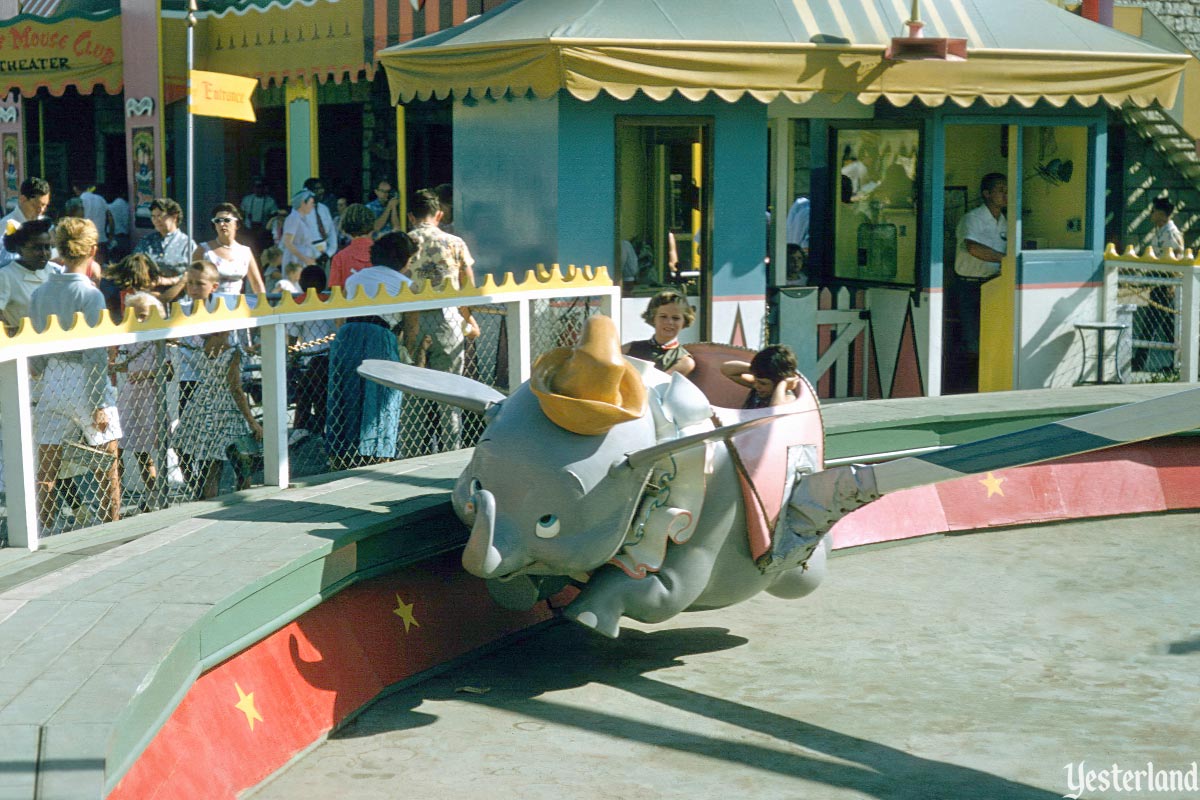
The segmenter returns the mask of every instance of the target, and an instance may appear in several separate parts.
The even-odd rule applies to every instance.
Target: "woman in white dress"
[[[315,227],[310,221],[311,216],[317,214],[315,194],[305,188],[292,197],[292,210],[285,220],[283,225],[280,246],[283,251],[282,265],[285,270],[290,263],[297,263],[306,266],[315,265],[320,254],[315,243]]]
[[[216,233],[215,238],[199,245],[193,256],[193,261],[201,260],[214,264],[221,279],[216,292],[226,294],[241,294],[244,282],[248,282],[251,291],[254,295],[265,293],[265,286],[257,262],[250,248],[236,241],[235,237],[242,219],[240,211],[232,203],[220,203],[213,208],[211,221]]]

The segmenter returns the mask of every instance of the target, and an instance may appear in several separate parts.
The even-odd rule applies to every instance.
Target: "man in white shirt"
[[[360,291],[380,302],[386,301],[387,296],[397,296],[402,288],[413,283],[412,279],[401,271],[407,267],[415,248],[404,232],[390,232],[375,242],[371,250],[372,258],[377,264],[354,272],[346,280],[344,290],[348,299],[355,300]],[[384,320],[394,325],[402,321],[399,314],[383,316]]]
[[[1153,199],[1150,219],[1154,226],[1150,244],[1158,257],[1169,257],[1169,251],[1173,251],[1176,258],[1182,258],[1186,250],[1182,233],[1171,218],[1174,211],[1174,205],[1170,200],[1164,197]]]
[[[981,183],[981,193],[983,204],[963,215],[956,230],[958,244],[955,261],[955,272],[962,277],[983,281],[996,277],[1000,272],[1000,264],[1006,253],[1007,245],[1007,221],[1003,210],[1007,204],[1007,181],[1005,176],[999,173],[990,173],[984,177]]]
[[[314,232],[313,240],[317,247],[318,252],[331,259],[338,249],[338,239],[336,226],[333,221],[332,213],[325,201],[326,195],[323,182],[318,177],[311,177],[305,181],[304,188],[313,193],[316,200],[316,206],[309,222]],[[317,244],[317,240],[323,240],[324,246]]]
[[[109,258],[113,261],[118,260],[129,254],[131,245],[130,238],[130,206],[119,186],[113,186],[107,193],[114,199],[106,205],[112,224],[112,233],[109,246]]]
[[[279,210],[276,201],[269,193],[264,179],[260,177],[254,179],[251,193],[242,198],[241,206],[247,235],[253,240],[256,256],[264,249],[272,245],[271,236],[266,226]]]
[[[50,184],[40,177],[29,177],[21,185],[17,201],[17,206],[12,212],[0,219],[0,267],[4,267],[16,259],[16,253],[7,251],[4,247],[4,235],[10,221],[20,224],[30,220],[42,218],[50,202]]]
[[[93,183],[85,179],[76,179],[72,184],[75,194],[79,197],[83,204],[85,218],[91,220],[95,226],[99,236],[98,253],[97,260],[102,263],[107,260],[107,253],[109,233],[112,228],[112,219],[108,210],[108,204],[100,195],[95,193]]]
[[[809,247],[809,234],[811,205],[808,197],[800,196],[795,199],[787,214],[786,221],[786,242],[800,247],[804,250],[806,255]]]
[[[978,353],[980,324],[979,287],[982,283],[997,277],[1001,270],[1001,263],[1007,252],[1007,221],[1004,210],[1007,205],[1007,178],[1001,173],[988,173],[981,181],[982,205],[964,214],[959,223],[956,232],[958,242],[953,269],[963,285],[959,295],[959,316],[962,325],[963,347],[969,353]]]

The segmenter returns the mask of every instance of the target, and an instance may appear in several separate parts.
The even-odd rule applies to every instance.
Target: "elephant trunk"
[[[482,578],[498,577],[503,558],[494,542],[496,511],[495,497],[489,491],[480,489],[471,499],[475,516],[471,534],[462,556],[463,567],[470,573]]]

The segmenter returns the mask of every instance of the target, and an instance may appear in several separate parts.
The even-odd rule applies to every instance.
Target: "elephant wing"
[[[360,376],[389,387],[420,397],[482,414],[491,406],[504,400],[505,396],[496,389],[474,380],[457,374],[432,370],[385,360],[370,359],[363,362],[356,370]]]

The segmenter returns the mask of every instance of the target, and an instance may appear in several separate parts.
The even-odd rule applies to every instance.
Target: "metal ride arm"
[[[785,521],[776,528],[770,550],[757,563],[764,572],[778,572],[804,563],[816,548],[824,534],[843,516],[884,494],[976,474],[1021,466],[1193,430],[1200,427],[1200,389],[1190,389],[1166,396],[1128,404],[1012,433],[872,466],[858,465],[841,466],[808,475],[799,481],[788,501]]]
[[[1191,389],[1168,395],[1087,414],[1013,433],[969,443],[919,456],[904,458],[874,466],[875,481],[880,495],[900,490],[985,472],[1025,465],[1189,431],[1200,427],[1200,389]]]

